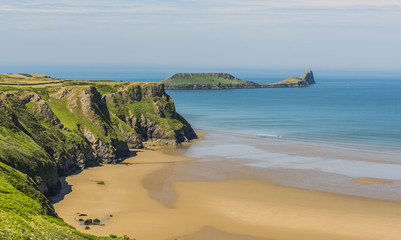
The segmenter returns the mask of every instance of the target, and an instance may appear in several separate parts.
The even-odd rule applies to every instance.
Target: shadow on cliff
[[[60,185],[59,193],[55,195],[51,196],[48,197],[52,204],[55,204],[63,200],[64,200],[65,196],[72,192],[72,185],[69,185],[66,179],[69,176],[71,176],[79,174],[84,170],[80,169],[67,176],[65,176],[59,177]],[[124,164],[124,162],[127,158],[131,158],[132,157],[137,156],[138,150],[130,150],[130,154],[126,157],[114,164]],[[102,165],[97,164],[86,168],[99,167]]]
[[[51,202],[53,204],[57,203],[63,200],[65,196],[71,192],[72,190],[72,185],[69,185],[67,181],[66,180],[66,176],[58,177],[61,184],[60,191],[59,193],[53,196],[48,197],[48,198]],[[79,170],[75,172],[69,175],[69,176],[76,175],[82,172],[82,170]]]

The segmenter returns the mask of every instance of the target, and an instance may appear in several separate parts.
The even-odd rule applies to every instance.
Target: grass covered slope
[[[144,83],[142,84],[131,84],[120,87],[116,92],[105,95],[107,100],[108,105],[111,111],[123,124],[117,124],[122,130],[122,132],[135,133],[138,135],[140,141],[147,141],[171,144],[175,145],[179,143],[197,138],[195,133],[189,123],[181,116],[176,112],[174,103],[170,96],[165,93],[164,85],[159,83]]]
[[[130,83],[110,81],[70,81],[59,85],[33,86],[0,86],[0,161],[5,163],[27,174],[34,179],[43,193],[52,192],[58,189],[58,174],[65,175],[83,167],[103,162],[107,163],[117,161],[129,154],[129,147],[141,148],[144,141],[159,142],[165,144],[176,144],[196,138],[196,134],[186,120],[176,112],[173,100],[165,93],[163,84],[157,83]]]
[[[162,81],[165,85],[167,89],[221,89],[244,88],[254,88],[258,86],[256,83],[248,81],[244,81],[237,78],[229,74],[225,73],[178,73]]]
[[[0,239],[75,239],[79,240],[83,239],[117,239],[112,237],[99,237],[79,232],[74,228],[65,223],[58,218],[50,202],[41,194],[34,181],[24,174],[0,162]],[[119,239],[130,239],[127,237],[123,238],[116,238]]]
[[[60,79],[54,79],[47,75],[41,74],[24,74],[26,73],[14,74],[9,73],[7,74],[0,74],[0,85],[31,85],[46,84],[50,84],[59,83],[67,81],[68,80]]]
[[[7,85],[0,85],[0,239],[110,239],[114,237],[97,237],[80,233],[57,217],[51,205],[42,194],[56,193],[60,185],[58,179],[59,175],[67,175],[77,170],[91,165],[118,161],[129,154],[129,147],[142,147],[145,140],[167,144],[177,144],[197,137],[188,122],[176,112],[173,100],[165,93],[163,83],[132,83],[109,81],[69,81],[56,84],[30,85],[15,86],[14,79]]]
[[[315,83],[313,75],[313,71],[309,70],[301,77],[290,77],[282,81],[274,83],[268,84],[260,84],[250,81],[244,81],[237,78],[229,74],[225,73],[178,73],[162,81],[165,85],[167,90],[192,90],[199,89],[203,90],[212,89],[227,89],[250,88],[275,88],[298,87],[305,87]]]
[[[305,87],[310,85],[311,84],[315,84],[313,73],[310,69],[309,71],[305,72],[303,76],[301,77],[290,77],[282,81],[276,83],[266,84],[262,84],[262,87],[267,87],[265,88],[274,87]]]

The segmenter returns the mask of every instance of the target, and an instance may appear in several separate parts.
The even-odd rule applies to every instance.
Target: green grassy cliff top
[[[64,79],[55,79],[50,77],[50,76],[42,74],[24,74],[26,73],[14,74],[8,73],[6,74],[0,74],[0,84],[3,85],[32,85],[47,84],[58,83],[68,81]]]
[[[166,86],[189,85],[213,85],[217,86],[219,84],[230,84],[234,85],[241,84],[249,84],[249,82],[241,80],[229,74],[225,73],[178,73],[162,81]]]
[[[165,144],[175,144],[195,138],[196,136],[189,124],[176,112],[173,100],[166,94],[162,83],[135,83],[111,81],[58,81],[46,75],[22,74],[2,74],[0,82],[0,239],[130,239],[126,237],[118,238],[114,235],[107,237],[99,237],[79,232],[58,218],[52,206],[42,193],[55,192],[59,186],[58,175],[67,175],[78,169],[102,162],[118,161],[129,154],[128,146],[141,147],[143,141],[153,141]]]

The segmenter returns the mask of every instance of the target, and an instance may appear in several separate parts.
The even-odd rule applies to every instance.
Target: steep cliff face
[[[164,85],[159,83],[147,83],[142,85],[134,84],[121,87],[116,93],[105,95],[110,107],[117,117],[128,126],[123,132],[127,139],[131,139],[133,132],[138,133],[131,144],[135,144],[138,142],[149,141],[174,145],[186,141],[197,138],[195,133],[189,123],[176,112],[174,103],[170,96],[165,93]]]
[[[280,82],[268,84],[262,84],[261,87],[266,88],[279,88],[298,87],[306,87],[310,85],[311,84],[315,84],[313,73],[311,70],[307,70],[302,77],[290,77]]]
[[[309,84],[315,84],[314,76],[312,70],[308,70],[308,71],[300,78],[304,80]]]
[[[53,137],[48,135],[49,131],[38,122],[25,106],[18,96],[12,93],[3,93],[0,97],[0,161],[5,163],[10,166],[26,173],[33,178],[40,188],[41,192],[47,192],[57,188],[58,181],[57,166],[49,154],[53,150],[49,148],[44,148],[45,142],[53,142]]]
[[[102,240],[113,239],[128,240],[128,237],[98,237],[85,233],[79,232],[74,228],[68,225],[59,218],[55,212],[53,207],[49,201],[39,190],[38,186],[30,177],[11,167],[1,162],[0,164],[0,239],[58,239],[81,240],[86,240],[90,239],[95,240]]]
[[[0,234],[0,239],[22,239],[28,236],[34,239],[50,238],[55,239],[117,239],[113,237],[98,237],[78,232],[58,218],[52,206],[43,194],[51,194],[56,193],[60,185],[58,178],[61,175],[67,175],[79,169],[102,162],[108,163],[118,161],[129,154],[129,147],[143,147],[143,141],[153,141],[165,144],[175,144],[197,137],[190,125],[175,110],[174,101],[165,93],[163,84],[143,84],[103,81],[99,82],[69,81],[56,86],[17,87],[14,82],[6,86],[0,86],[0,221],[2,230]]]
[[[88,84],[59,87],[46,87],[27,90],[18,88],[14,91],[0,93],[0,161],[5,163],[29,175],[38,185],[42,193],[51,193],[57,191],[59,185],[58,176],[69,174],[79,169],[100,163],[108,163],[118,161],[129,154],[129,147],[139,148],[143,147],[143,142],[148,141],[174,145],[197,137],[189,123],[176,112],[173,100],[165,93],[163,84],[157,83],[123,83],[111,82],[106,85],[97,83],[84,82]],[[99,92],[98,88],[103,90],[103,95]]]
[[[117,91],[111,94],[104,95],[108,102],[115,105],[116,104],[121,105],[128,104],[132,104],[141,101],[142,99],[159,97],[166,98],[170,98],[165,92],[164,85],[156,83],[129,83],[131,84],[124,85],[117,87]]]
[[[70,128],[82,136],[88,142],[92,149],[95,157],[103,162],[111,162],[121,157],[127,156],[129,152],[128,146],[126,140],[121,132],[113,126],[108,108],[106,103],[106,99],[98,92],[96,88],[92,86],[78,87],[66,87],[61,89],[50,95],[51,99],[49,100],[58,100],[56,101],[49,101],[54,105],[55,109],[64,103],[70,114],[64,116],[59,109],[59,115],[63,116],[62,121],[70,124]]]

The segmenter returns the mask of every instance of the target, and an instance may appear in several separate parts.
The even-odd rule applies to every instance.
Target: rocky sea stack
[[[312,84],[315,84],[314,76],[312,70],[307,70],[302,77],[290,77],[280,82],[268,84],[262,84],[261,86],[264,88],[276,88],[295,87],[306,87]]]

